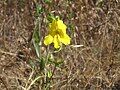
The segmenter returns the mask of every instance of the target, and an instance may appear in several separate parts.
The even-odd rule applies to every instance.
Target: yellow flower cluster
[[[66,34],[66,30],[67,26],[63,23],[63,21],[58,18],[59,19],[55,19],[52,21],[53,22],[49,24],[49,32],[47,36],[45,37],[44,42],[45,45],[50,45],[48,44],[54,43],[54,47],[56,48],[60,48],[60,47],[62,43],[66,45],[70,44],[70,42],[71,38]]]

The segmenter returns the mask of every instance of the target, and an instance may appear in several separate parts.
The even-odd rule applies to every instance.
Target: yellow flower
[[[44,42],[45,45],[50,45],[48,44],[54,43],[54,47],[56,48],[60,48],[60,47],[62,43],[66,45],[70,44],[70,40],[71,38],[66,34],[66,30],[67,26],[64,24],[62,20],[58,19],[56,20],[55,18],[52,22],[52,23],[49,24],[49,32],[47,36],[45,37]]]

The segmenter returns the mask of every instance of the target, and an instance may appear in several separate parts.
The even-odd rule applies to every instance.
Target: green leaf
[[[57,60],[57,62],[55,62],[55,66],[57,67],[61,67],[59,66],[64,63],[63,62],[62,60]]]
[[[50,69],[47,73],[48,78],[51,78],[52,74],[51,70]]]
[[[38,4],[36,4],[36,8],[35,17],[40,17],[38,16],[44,12],[44,8]]]
[[[48,63],[51,64],[55,65],[56,67],[60,67],[61,64],[63,64],[63,60],[58,59],[60,60],[56,60],[49,58],[48,59]]]
[[[47,18],[47,19],[49,22],[50,23],[55,19],[54,15],[50,13],[48,13]]]
[[[51,0],[44,0],[44,2],[50,4],[51,2]]]
[[[44,58],[40,58],[42,59],[39,59],[39,64],[40,62],[39,66],[40,64],[40,70],[44,70],[45,66],[45,62]]]
[[[39,56],[40,58],[40,44],[39,46],[40,38],[40,33],[38,29],[36,28],[34,31],[32,40],[33,42],[34,47],[38,58]]]

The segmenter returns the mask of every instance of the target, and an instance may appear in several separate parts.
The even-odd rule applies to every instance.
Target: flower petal
[[[47,45],[51,44],[53,41],[53,37],[51,35],[47,35],[49,36],[46,36],[44,40],[44,44]]]
[[[67,27],[63,22],[62,20],[58,20],[57,23],[57,29],[63,31],[61,32],[66,33],[66,29]]]
[[[54,47],[56,48],[60,48],[60,43],[58,39],[58,35],[55,35],[54,38],[53,43],[54,41]]]
[[[56,25],[56,22],[58,21],[54,20],[53,19],[52,23],[49,24],[49,34],[54,37],[56,33],[56,27],[57,29]]]
[[[70,44],[70,42],[71,38],[66,34],[62,37],[58,37],[59,41],[66,45]]]
[[[52,31],[53,32],[56,28],[56,20],[53,20],[52,23],[49,24],[49,28],[51,32]]]

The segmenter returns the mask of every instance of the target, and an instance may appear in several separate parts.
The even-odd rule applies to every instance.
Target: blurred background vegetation
[[[71,45],[67,46],[63,46],[62,50],[57,53],[52,53],[49,57],[49,59],[54,58],[55,61],[59,62],[63,61],[57,66],[56,70],[52,64],[48,64],[47,68],[51,70],[47,77],[51,77],[51,72],[55,72],[51,79],[51,82],[49,86],[49,90],[120,90],[120,1],[118,0],[0,0],[0,90],[29,90],[22,87],[28,87],[31,83],[37,76],[41,75],[41,78],[31,85],[30,90],[42,90],[43,85],[47,82],[44,77],[46,77],[44,73],[41,73],[44,68],[44,63],[45,57],[52,48],[53,47],[47,47],[43,44],[43,40],[45,36],[48,32],[48,24],[52,16],[59,16],[64,22],[67,26],[67,32],[71,38]],[[36,59],[38,57],[38,53],[36,56],[36,50],[35,45],[40,53],[40,61]],[[40,34],[34,37],[34,33],[36,31]],[[37,44],[36,46],[34,42],[34,38],[35,38]]]

